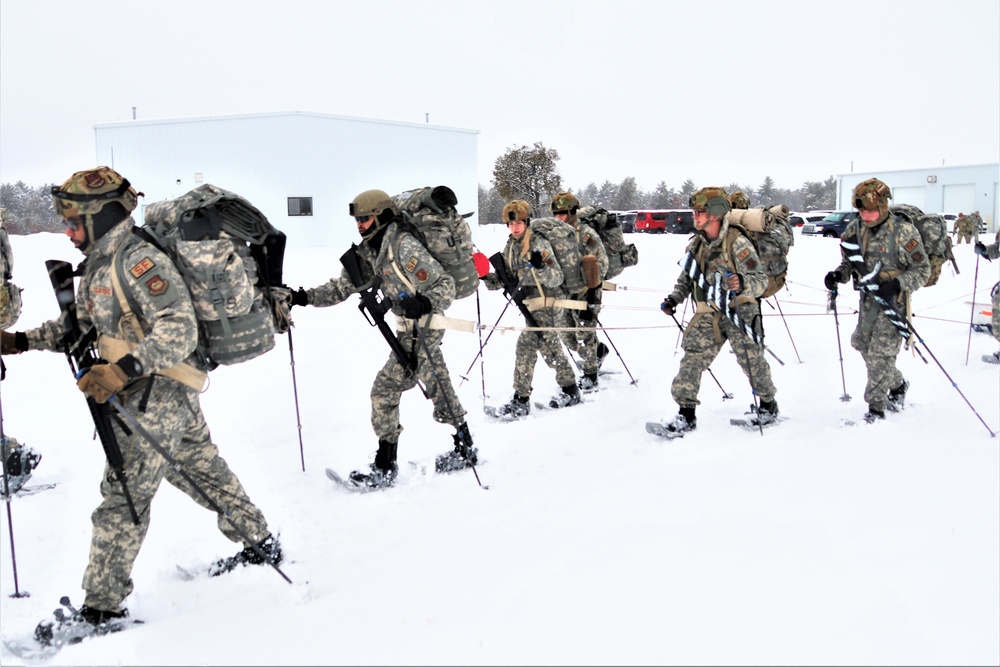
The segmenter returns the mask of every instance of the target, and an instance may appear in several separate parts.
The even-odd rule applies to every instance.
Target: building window
[[[288,216],[312,216],[312,197],[288,197],[287,202]]]

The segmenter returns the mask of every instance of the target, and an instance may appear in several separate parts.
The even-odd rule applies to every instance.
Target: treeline
[[[583,205],[600,206],[609,210],[629,210],[687,208],[689,197],[705,184],[696,184],[688,178],[677,190],[662,180],[652,191],[641,190],[634,177],[627,177],[617,184],[606,180],[599,186],[593,181],[581,189],[564,186],[556,166],[559,159],[558,150],[544,147],[539,141],[530,147],[522,146],[510,149],[495,161],[492,183],[487,187],[480,184],[478,188],[478,211],[480,224],[501,223],[500,214],[505,203],[512,199],[523,199],[532,205],[537,215],[544,215],[552,195],[560,191],[571,191],[577,195]],[[834,208],[836,200],[836,180],[832,175],[823,182],[806,181],[798,190],[778,188],[769,176],[757,187],[746,184],[733,183],[722,185],[728,192],[742,191],[750,198],[751,206],[770,206],[784,203],[793,211],[804,211]]]
[[[24,235],[39,232],[61,232],[63,228],[54,211],[51,192],[51,185],[33,187],[19,181],[13,184],[5,183],[0,185],[0,205],[6,212],[4,227],[10,235]]]

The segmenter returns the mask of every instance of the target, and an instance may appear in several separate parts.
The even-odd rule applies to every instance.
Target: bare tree
[[[506,200],[521,199],[527,201],[538,215],[544,201],[548,201],[552,195],[561,190],[562,184],[556,165],[560,158],[556,149],[548,149],[540,142],[536,142],[532,147],[524,146],[508,149],[506,153],[495,160],[493,174],[493,186],[500,197]]]

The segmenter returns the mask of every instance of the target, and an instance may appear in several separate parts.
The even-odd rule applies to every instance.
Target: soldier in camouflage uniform
[[[992,305],[992,312],[991,325],[992,333],[996,339],[1000,342],[1000,281],[993,286],[991,293]],[[977,241],[974,247],[975,254],[985,257],[991,261],[1000,257],[1000,231],[999,229],[993,243],[988,246],[981,242]],[[992,355],[998,359],[997,363],[1000,363],[1000,349]]]
[[[857,184],[853,194],[854,205],[859,211],[859,217],[850,223],[841,237],[843,241],[859,244],[867,275],[874,271],[876,264],[881,262],[881,270],[875,278],[879,297],[895,305],[900,314],[909,314],[910,295],[927,282],[931,272],[930,262],[916,226],[889,212],[890,188],[876,177]],[[902,409],[909,384],[896,366],[896,360],[903,338],[869,290],[863,290],[861,294],[858,325],[851,339],[852,347],[861,353],[867,368],[867,383],[864,397],[869,409],[864,418],[868,423],[885,418],[885,410],[896,411]],[[842,263],[826,275],[824,281],[827,289],[833,291],[853,275],[859,280],[863,277],[849,260],[847,251],[842,246]]]
[[[7,217],[7,210],[0,207],[0,329],[6,329],[16,323],[21,311],[21,290],[11,282],[13,267],[13,254],[5,224]]]
[[[972,214],[966,217],[963,213],[959,213],[958,217],[955,222],[953,228],[956,234],[956,246],[964,240],[971,245],[974,241],[974,236],[977,241],[979,228],[978,222],[974,219]]]
[[[684,331],[683,348],[685,352],[671,389],[673,399],[679,406],[679,414],[663,427],[670,433],[682,433],[696,429],[696,409],[702,377],[728,340],[733,350],[737,361],[760,400],[757,419],[764,424],[773,422],[779,414],[770,368],[764,356],[764,350],[739,327],[721,313],[688,272],[682,270],[672,292],[660,305],[664,313],[673,316],[678,305],[690,295],[695,304],[695,314]],[[730,226],[728,216],[731,207],[724,188],[705,186],[692,195],[689,204],[694,212],[695,233],[687,249],[701,274],[710,279],[720,272],[724,277],[740,319],[760,330],[760,311],[758,299],[768,284],[768,279],[753,244],[740,232]]]
[[[573,226],[576,230],[584,267],[584,272],[587,277],[587,288],[578,293],[568,295],[572,299],[585,299],[590,307],[586,310],[566,310],[564,320],[577,330],[565,332],[562,337],[568,349],[578,352],[582,358],[583,373],[578,386],[584,393],[598,390],[598,371],[609,351],[606,345],[598,341],[596,330],[602,299],[602,283],[609,266],[608,255],[599,234],[590,226],[578,218],[580,203],[576,196],[568,192],[560,192],[554,196],[550,205],[550,210],[554,217]]]
[[[356,250],[364,277],[378,277],[386,303],[397,318],[397,337],[403,348],[416,357],[416,371],[406,368],[393,353],[377,375],[371,390],[371,423],[379,442],[376,456],[368,471],[355,470],[350,473],[350,480],[359,487],[380,488],[392,486],[398,473],[397,456],[398,440],[403,428],[399,421],[399,406],[402,393],[413,388],[420,380],[434,406],[433,419],[456,427],[453,450],[436,458],[437,470],[446,472],[476,465],[477,453],[465,417],[466,413],[455,392],[441,350],[444,330],[434,328],[433,315],[440,315],[454,301],[455,280],[415,237],[396,223],[400,218],[399,210],[388,194],[380,190],[369,190],[358,195],[348,206],[363,240]],[[292,305],[326,307],[338,304],[359,291],[344,268],[339,276],[318,287],[292,292]]]
[[[282,558],[279,541],[271,534],[262,512],[254,505],[212,441],[200,404],[199,390],[166,375],[185,363],[197,367],[201,362],[195,350],[198,339],[198,325],[189,292],[171,260],[157,248],[132,233],[134,222],[131,216],[139,194],[121,175],[106,166],[74,173],[62,186],[52,188],[55,209],[65,223],[67,236],[85,256],[75,304],[77,322],[82,333],[95,326],[103,356],[106,342],[124,334],[129,353],[93,367],[78,380],[79,389],[102,405],[113,395],[200,485],[253,542],[235,556],[219,561],[210,569],[213,576],[245,564],[264,564],[251,547],[255,545],[276,565]],[[130,574],[149,525],[151,502],[163,478],[209,510],[212,506],[171,467],[138,432],[124,429],[118,419],[110,420],[124,460],[125,477],[140,523],[134,524],[118,476],[106,467],[100,488],[103,501],[92,514],[93,530],[89,562],[82,583],[87,595],[80,611],[84,620],[96,626],[128,614],[122,603],[134,588]],[[2,354],[14,354],[30,350],[63,351],[59,341],[72,323],[64,315],[25,332],[3,333]],[[120,326],[121,310],[112,285],[113,255],[123,245],[125,281],[134,295],[144,336],[140,341],[130,327]],[[230,541],[241,541],[239,533],[220,513],[217,526]]]
[[[750,201],[747,195],[741,191],[734,191],[728,198],[732,209],[737,209],[748,210],[750,207]]]
[[[539,327],[560,327],[564,320],[563,308],[556,305],[566,298],[563,273],[549,242],[539,235],[533,235],[530,229],[530,205],[522,200],[514,200],[504,206],[502,215],[511,234],[502,253],[508,272],[521,285],[519,296]],[[530,413],[530,397],[535,366],[539,353],[548,366],[556,371],[556,379],[564,394],[551,399],[550,407],[563,407],[581,403],[575,374],[562,348],[559,336],[555,332],[521,331],[517,340],[513,384],[514,394],[510,402],[499,409],[500,417],[514,419],[526,416]],[[495,272],[482,278],[489,290],[501,289],[503,285]]]

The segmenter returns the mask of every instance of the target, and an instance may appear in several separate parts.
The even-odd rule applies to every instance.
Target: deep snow
[[[857,300],[848,288],[840,299],[840,335],[849,402],[838,401],[843,392],[833,317],[826,312],[822,276],[839,262],[836,240],[800,236],[792,252],[789,290],[778,295],[785,320],[765,306],[768,344],[786,365],[770,360],[785,423],[760,435],[728,426],[753,400],[727,345],[711,368],[734,400],[726,401],[710,375],[703,378],[698,432],[673,443],[645,434],[644,421],[673,417],[669,388],[678,363],[677,328],[657,310],[675,279],[686,237],[629,235],[640,249],[640,264],[617,279],[626,289],[607,294],[602,319],[637,385],[614,353],[605,366],[623,372],[581,406],[501,426],[484,420],[480,363],[460,382],[478,349],[478,335],[448,332],[443,350],[480,450],[482,491],[471,472],[425,476],[405,461],[428,462],[451,446],[451,429],[430,420],[431,406],[416,389],[403,396],[400,484],[387,492],[353,496],[335,488],[323,474],[327,465],[344,473],[366,464],[377,446],[369,424],[369,388],[389,349],[358,311],[356,296],[338,307],[294,309],[294,352],[306,470],[301,469],[288,337],[261,359],[215,371],[202,401],[215,441],[283,541],[290,586],[268,568],[250,568],[216,579],[180,580],[174,566],[196,567],[238,550],[215,529],[216,518],[165,483],[156,498],[151,528],[134,570],[135,592],[126,603],[145,626],[64,649],[51,664],[997,664],[1000,660],[1000,460],[995,432],[1000,424],[1000,369],[980,362],[998,343],[985,333],[968,333],[976,262],[969,245],[956,248],[961,276],[946,268],[940,284],[915,295],[916,330],[990,428],[984,427],[927,351],[928,364],[904,351],[898,363],[912,385],[906,410],[877,425],[841,426],[863,414],[864,365],[849,343]],[[7,359],[8,375],[2,386],[4,431],[44,454],[32,483],[56,482],[58,488],[11,502],[20,589],[32,594],[15,600],[7,517],[0,520],[0,636],[28,634],[68,594],[78,604],[104,458],[63,356],[34,352]],[[81,259],[64,236],[13,237],[16,282],[26,289],[18,331],[35,326],[58,313],[42,262],[50,258]],[[286,281],[293,286],[316,286],[337,272],[341,248],[293,249],[286,259]],[[491,404],[509,399],[515,332],[497,332],[485,350],[485,385]],[[505,305],[501,294],[482,290],[447,313],[492,325]],[[986,309],[1000,265],[980,261],[976,299]],[[477,245],[488,255],[503,247],[505,229],[474,229]],[[553,373],[538,361],[534,398],[542,401],[557,390]],[[500,324],[522,324],[512,307]],[[0,663],[20,663],[5,652]]]

